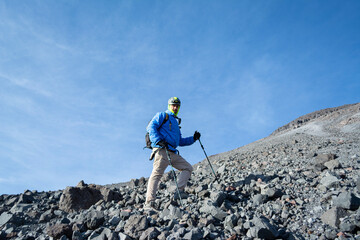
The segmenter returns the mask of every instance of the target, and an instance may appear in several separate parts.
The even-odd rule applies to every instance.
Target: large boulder
[[[82,181],[75,187],[67,187],[63,192],[60,199],[59,205],[59,209],[60,209],[66,212],[73,212],[78,211],[82,209],[87,209],[96,203],[101,200],[108,202],[113,200],[118,201],[122,199],[120,193],[114,191],[108,188],[98,185],[91,184],[87,185]]]

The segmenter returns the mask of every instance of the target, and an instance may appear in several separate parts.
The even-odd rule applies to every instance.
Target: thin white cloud
[[[276,65],[268,57],[264,56],[254,61],[251,67],[236,80],[231,81],[232,90],[228,89],[226,98],[228,103],[225,108],[226,114],[231,115],[236,115],[239,117],[234,121],[236,127],[240,130],[254,134],[267,128],[272,125],[274,114],[272,103],[273,98],[276,97],[273,93],[273,87],[269,80],[273,77],[272,75],[277,69]]]
[[[14,178],[0,178],[0,183],[12,183],[16,182]]]
[[[1,104],[4,106],[10,107],[11,109],[16,110],[22,113],[26,113],[26,114],[34,117],[39,116],[44,116],[42,108],[31,98],[26,96],[16,95],[7,94],[3,94],[0,98]]]
[[[6,75],[8,74],[0,73],[0,78],[1,78],[8,81],[8,82],[17,87],[19,87],[28,90],[33,93],[41,95],[47,97],[51,97],[53,94],[40,83],[40,81],[36,81],[25,78],[18,78],[11,76]]]
[[[74,52],[73,48],[59,41],[59,39],[50,38],[49,35],[44,32],[44,30],[43,26],[40,26],[34,22],[32,18],[28,17],[29,16],[19,15],[16,22],[12,21],[11,19],[7,19],[6,25],[7,25],[13,29],[13,30],[22,34],[30,35],[34,37],[38,42],[44,43],[48,45],[51,45],[62,50],[70,52]]]

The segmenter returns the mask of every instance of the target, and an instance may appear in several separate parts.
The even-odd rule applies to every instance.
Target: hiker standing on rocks
[[[181,119],[177,117],[181,104],[180,99],[176,97],[173,97],[168,100],[168,110],[156,114],[147,126],[147,130],[151,142],[152,150],[150,160],[154,159],[153,168],[151,175],[148,181],[145,208],[154,208],[155,204],[156,194],[160,180],[165,170],[169,166],[169,161],[165,147],[168,149],[171,161],[173,167],[180,171],[181,171],[178,177],[178,186],[180,195],[176,192],[174,195],[174,199],[184,198],[188,197],[184,190],[193,170],[192,166],[184,158],[179,155],[179,151],[175,148],[179,146],[187,146],[192,144],[200,138],[200,133],[196,131],[193,136],[182,138],[179,125],[181,121]]]

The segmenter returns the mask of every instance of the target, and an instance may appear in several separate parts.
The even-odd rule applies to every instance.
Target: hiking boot
[[[157,210],[156,206],[155,201],[151,201],[146,203],[145,204],[143,208],[145,211],[149,211],[152,210],[156,211]]]
[[[179,191],[180,193],[180,197],[178,191],[176,191],[174,195],[174,200],[176,200],[180,199],[181,196],[181,199],[187,199],[188,198],[188,194],[184,191]]]

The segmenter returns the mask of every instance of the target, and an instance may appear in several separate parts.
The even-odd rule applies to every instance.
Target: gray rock
[[[73,231],[72,238],[70,239],[75,240],[85,240],[84,236],[83,235],[80,231]]]
[[[331,170],[337,169],[341,168],[341,166],[340,162],[336,159],[337,160],[332,160],[325,163],[324,162],[324,166]]]
[[[138,239],[142,234],[142,232],[148,228],[149,222],[146,216],[142,215],[131,215],[124,227],[124,233],[133,238],[137,238]]]
[[[203,184],[199,186],[198,186],[194,189],[195,193],[199,193],[203,191],[208,189],[208,185]]]
[[[55,224],[53,225],[49,225],[46,230],[47,234],[51,237],[56,238],[54,239],[59,239],[60,237],[64,235],[69,238],[71,238],[73,233],[71,226],[67,224]]]
[[[1,214],[0,217],[0,227],[1,227],[7,223],[8,223],[12,220],[13,216],[13,214],[5,212]]]
[[[85,212],[78,214],[73,220],[72,218],[72,222],[74,222],[73,227],[74,230],[78,230],[82,232],[83,232],[87,229],[86,224],[86,214],[88,213],[83,213]]]
[[[334,229],[326,229],[325,232],[325,237],[328,239],[335,239],[337,238],[337,234],[338,232]]]
[[[198,197],[203,199],[209,197],[210,196],[210,192],[208,190],[204,190],[198,193]]]
[[[27,191],[25,193],[21,194],[17,203],[27,204],[29,203],[33,203],[34,201],[34,197],[33,197],[31,192]]]
[[[206,201],[204,202],[203,202],[200,204],[201,208],[199,209],[200,213],[211,213],[211,211],[214,207],[213,202],[211,201]]]
[[[219,174],[223,174],[226,173],[226,167],[227,166],[223,165],[222,166],[218,168],[216,172]]]
[[[168,231],[162,231],[161,234],[156,238],[159,240],[166,240],[167,238],[170,234]]]
[[[336,177],[332,175],[328,175],[321,179],[320,184],[328,188],[336,187],[340,186],[339,185],[340,180]]]
[[[0,230],[0,238],[1,240],[6,239],[6,233],[4,231]]]
[[[19,198],[20,197],[15,196],[15,197],[13,196],[11,197],[5,201],[4,205],[7,206],[11,207],[15,204],[16,204]]]
[[[335,228],[338,228],[340,223],[340,218],[347,216],[347,214],[345,210],[341,208],[337,207],[334,207],[324,213],[321,217],[322,222],[323,222]]]
[[[63,235],[58,239],[61,240],[71,240],[68,238],[64,235]]]
[[[221,221],[223,221],[227,215],[227,213],[223,211],[219,208],[214,206],[211,202],[205,202],[207,203],[203,204],[201,208],[199,209],[200,213],[204,213],[209,214],[215,218]]]
[[[305,238],[298,234],[294,233],[289,233],[288,236],[288,238],[286,239],[291,240],[305,240]]]
[[[121,211],[120,214],[120,218],[123,220],[125,220],[129,218],[131,214],[129,211]]]
[[[225,227],[234,228],[237,224],[238,219],[237,216],[235,214],[233,214],[226,216],[226,217],[224,221],[224,227],[227,228]]]
[[[95,237],[89,239],[98,240],[118,240],[119,238],[118,234],[107,228],[104,228],[98,236],[93,236]]]
[[[226,193],[222,192],[211,192],[210,195],[210,197],[217,206],[221,206],[225,199],[226,199],[227,195]]]
[[[334,197],[333,200],[333,205],[337,207],[344,208],[342,209],[356,210],[359,208],[360,204],[360,198],[356,197],[353,193],[347,192],[342,192],[338,197]]]
[[[138,186],[139,184],[139,179],[131,179],[129,185],[129,186],[133,188]]]
[[[123,220],[122,219],[116,227],[115,230],[118,232],[123,232],[124,230],[124,226],[125,228],[126,221]]]
[[[105,240],[105,238],[102,238],[105,236],[100,236],[101,232],[100,233],[101,229],[97,229],[97,230],[91,232],[90,234],[91,235],[87,237],[87,240]]]
[[[356,225],[354,222],[349,219],[344,219],[346,220],[341,221],[339,225],[339,229],[344,232],[353,232],[357,226]]]
[[[244,184],[248,185],[251,184],[252,181],[256,181],[257,180],[257,176],[256,176],[253,174],[249,174],[244,180]]]
[[[172,231],[173,233],[168,236],[167,239],[168,240],[182,239],[186,232],[186,229],[183,227],[178,226],[180,225],[176,225]]]
[[[154,227],[152,227],[147,229],[141,234],[140,239],[141,240],[146,240],[157,239],[157,237],[162,233],[159,230]]]
[[[263,191],[265,192],[261,194],[267,195],[269,199],[273,199],[280,198],[283,194],[283,192],[279,189],[271,188],[269,188]]]
[[[93,230],[97,229],[97,228],[103,224],[105,220],[103,212],[98,211],[94,210],[87,213],[85,221],[86,223],[87,228]]]
[[[170,205],[168,208],[163,210],[160,214],[160,218],[162,218],[166,220],[177,219],[181,219],[183,215],[183,214],[180,208],[176,207],[177,206]]]
[[[120,232],[118,235],[119,236],[119,240],[132,240],[129,236],[125,234]]]
[[[48,222],[54,217],[54,215],[51,209],[48,210],[41,214],[40,218],[39,219],[39,223],[43,223]]]
[[[253,206],[258,206],[266,202],[268,198],[268,196],[266,195],[260,194],[256,194],[253,198]]]
[[[111,218],[109,222],[112,226],[117,226],[119,223],[121,219],[119,217],[115,216]]]
[[[316,157],[316,161],[319,162],[328,162],[328,161],[336,159],[338,157],[334,154],[329,153],[327,154],[318,154]]]
[[[324,170],[326,168],[325,163],[329,162],[330,161],[335,159],[336,157],[336,155],[332,154],[319,154],[316,158],[314,164],[314,166],[315,170],[320,171]]]
[[[184,235],[183,239],[188,240],[198,240],[203,239],[203,232],[198,228],[194,228],[189,231],[189,232]]]
[[[14,214],[17,213],[24,212],[22,213],[26,212],[34,206],[31,204],[23,204],[19,203],[21,204],[17,204],[13,206],[10,210],[10,212]]]
[[[275,227],[264,217],[253,217],[255,218],[251,221],[253,225],[253,227],[250,227],[249,231],[247,232],[247,236],[250,237],[264,239],[276,239],[279,235],[279,233]]]
[[[222,210],[218,208],[214,208],[212,211],[212,215],[214,218],[219,220],[222,221],[225,219],[228,214]]]

